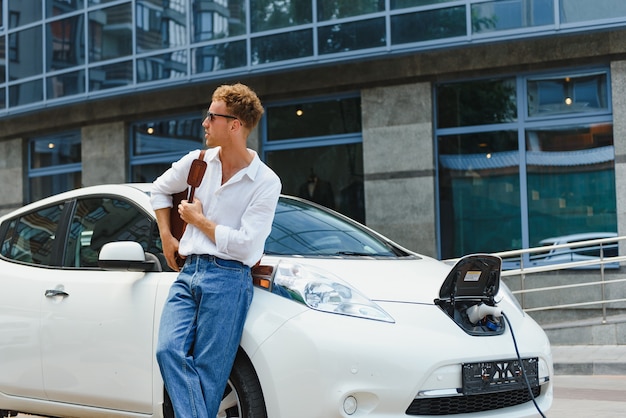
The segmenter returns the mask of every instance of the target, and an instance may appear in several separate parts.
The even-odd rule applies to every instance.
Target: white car
[[[551,348],[544,332],[519,306],[500,278],[500,258],[476,254],[462,259],[453,267],[407,250],[346,217],[300,199],[281,196],[261,267],[254,272],[255,291],[237,358],[217,417],[274,418],[395,417],[445,415],[468,417],[530,417],[549,410],[553,398]],[[166,271],[147,185],[103,185],[71,191],[33,203],[0,218],[0,280],[3,298],[0,304],[0,417],[12,416],[17,412],[63,417],[173,417],[154,355],[161,310],[176,273]]]

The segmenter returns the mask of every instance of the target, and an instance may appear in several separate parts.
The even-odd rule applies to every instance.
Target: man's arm
[[[171,208],[167,207],[165,208],[155,210],[156,217],[163,248],[163,253],[166,259],[168,266],[175,271],[179,271],[179,268],[176,262],[176,256],[179,246],[179,241],[172,235],[170,227],[170,210],[178,210],[175,208]]]

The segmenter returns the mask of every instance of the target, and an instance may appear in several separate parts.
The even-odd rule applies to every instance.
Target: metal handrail
[[[504,259],[519,258],[519,268],[501,271],[501,277],[520,277],[520,289],[511,292],[519,297],[522,308],[525,312],[534,312],[597,305],[602,305],[602,322],[605,323],[607,319],[607,305],[611,303],[626,302],[626,298],[606,299],[605,290],[606,285],[615,283],[626,282],[626,278],[606,280],[605,267],[609,263],[612,267],[626,261],[626,256],[615,256],[607,257],[603,255],[607,244],[614,245],[626,240],[625,236],[583,241],[524,249],[492,253]],[[536,307],[526,307],[525,300],[527,294],[545,291],[562,290],[586,287],[591,286],[601,286],[601,300],[597,300]],[[526,289],[527,276],[540,273],[585,267],[598,266],[600,280],[590,282],[553,286],[537,287]],[[569,262],[564,262],[528,267],[524,266],[524,256],[549,251],[555,254],[552,250],[581,248],[582,247],[600,247],[600,258]],[[454,264],[458,259],[443,260],[449,264]],[[587,269],[586,272],[592,273],[594,269]]]

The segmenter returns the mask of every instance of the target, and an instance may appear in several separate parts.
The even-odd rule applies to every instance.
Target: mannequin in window
[[[312,170],[306,182],[301,185],[298,192],[299,197],[312,201],[332,209],[335,209],[335,200],[333,190],[331,184],[327,181],[320,179]]]

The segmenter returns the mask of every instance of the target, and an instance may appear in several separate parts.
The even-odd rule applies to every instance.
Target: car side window
[[[134,241],[140,243],[146,252],[152,247],[153,227],[153,222],[150,217],[130,202],[116,198],[108,197],[92,197],[78,200],[70,225],[64,260],[64,267],[98,267],[98,257],[100,250],[104,244],[117,241]]]
[[[6,234],[3,239],[0,253],[6,258],[27,263],[39,265],[54,265],[54,260],[53,255],[54,245],[57,235],[58,224],[63,210],[63,205],[61,204],[38,209],[37,211],[30,212],[10,221]]]

